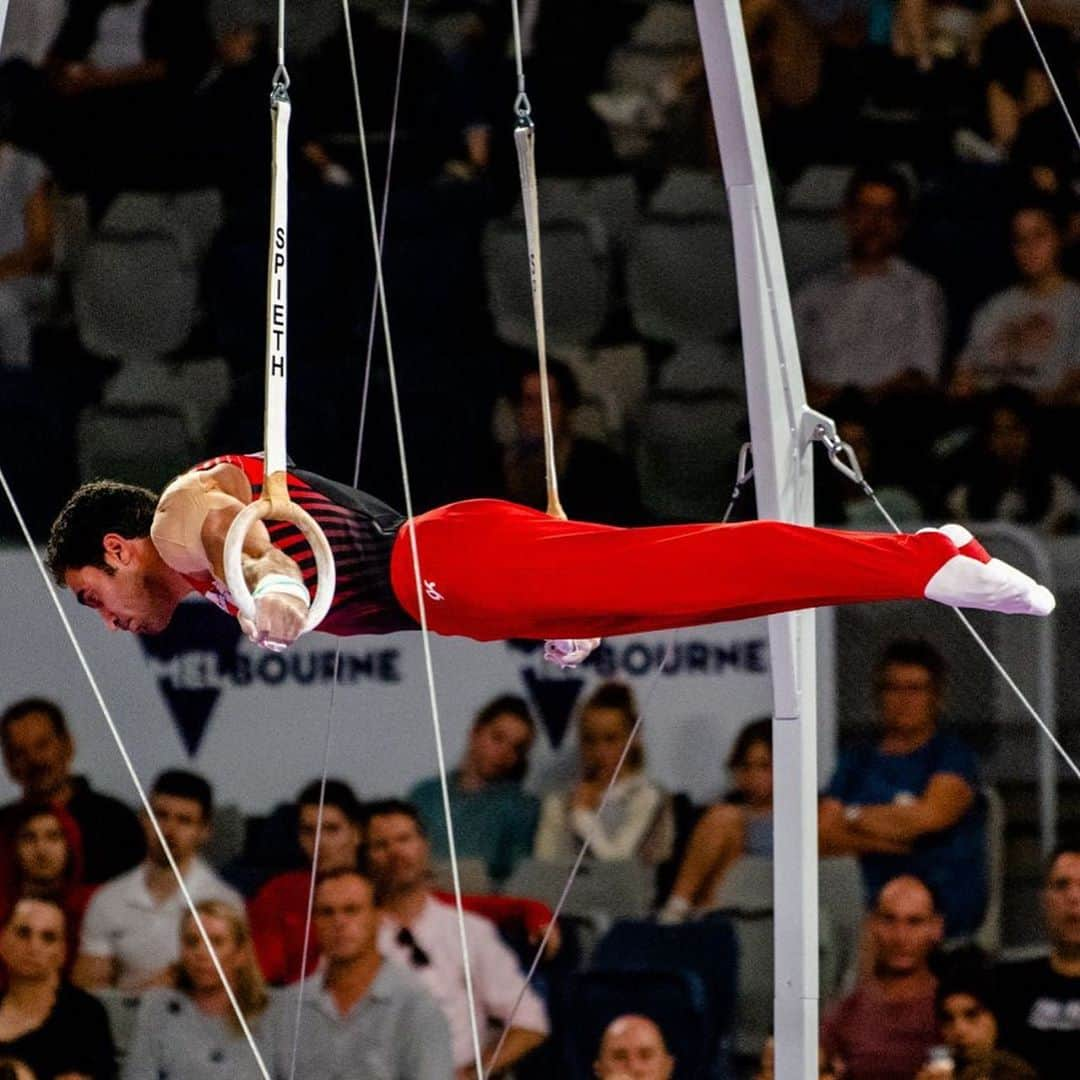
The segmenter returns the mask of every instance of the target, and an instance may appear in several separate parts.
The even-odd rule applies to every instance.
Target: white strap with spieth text
[[[264,432],[264,483],[261,497],[245,507],[232,523],[225,543],[224,562],[227,586],[240,613],[253,622],[255,618],[255,602],[245,580],[242,566],[243,544],[252,523],[264,519],[291,522],[301,531],[313,550],[317,569],[317,590],[304,626],[304,633],[313,630],[323,621],[332,604],[336,582],[333,554],[322,530],[310,515],[288,498],[286,464],[288,207],[288,132],[291,108],[287,90],[287,77],[283,76],[276,81],[271,98],[273,133],[273,159],[268,286]]]

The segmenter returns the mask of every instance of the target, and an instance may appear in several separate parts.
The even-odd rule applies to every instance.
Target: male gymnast
[[[337,578],[332,607],[317,629],[340,636],[418,628],[420,615],[409,536],[415,532],[427,623],[436,632],[484,641],[509,638],[547,640],[547,657],[563,664],[581,661],[599,637],[713,623],[797,609],[855,602],[926,598],[950,605],[1047,616],[1056,604],[1050,591],[1007,563],[991,558],[965,528],[954,524],[904,535],[836,531],[771,521],[622,528],[559,519],[516,504],[486,498],[453,503],[408,519],[370,495],[290,467],[288,495],[320,524],[333,551]],[[257,455],[226,455],[197,465],[170,483],[160,498],[145,489],[104,480],[82,485],[69,500],[52,527],[46,558],[55,580],[100,614],[108,628],[149,635],[165,629],[181,600],[195,591],[236,615],[225,581],[223,551],[230,523],[261,491],[264,461]],[[247,637],[264,648],[283,649],[301,633],[317,583],[314,557],[300,532],[289,523],[253,523],[243,546],[242,569],[255,603],[255,621],[237,615]]]

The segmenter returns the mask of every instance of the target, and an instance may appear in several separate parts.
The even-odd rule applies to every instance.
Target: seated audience
[[[604,444],[573,432],[572,415],[581,402],[581,391],[572,370],[560,361],[548,360],[551,416],[560,499],[569,518],[625,526],[640,521],[640,501],[636,476],[631,463]],[[523,367],[510,391],[516,425],[516,438],[506,449],[503,461],[503,495],[512,501],[539,509],[547,509],[547,494],[541,385],[534,363]]]
[[[864,477],[873,489],[877,500],[894,520],[904,523],[921,521],[926,516],[918,498],[902,484],[879,481],[879,463],[877,429],[870,404],[859,391],[849,391],[837,396],[830,408],[839,438],[852,449]],[[826,525],[843,525],[879,531],[885,523],[878,505],[855,483],[836,469],[823,464],[815,470],[815,505],[816,523]],[[912,444],[908,441],[909,458]]]
[[[112,986],[137,993],[154,985],[169,985],[178,955],[177,926],[187,905],[154,828],[144,815],[148,855],[141,865],[101,887],[92,897],[83,922],[81,945],[72,980],[88,989]],[[203,777],[181,770],[168,770],[156,777],[149,796],[154,815],[194,902],[215,899],[243,908],[240,896],[220,879],[198,855],[209,838],[212,816],[212,789]]]
[[[1002,1045],[1033,1065],[1041,1080],[1064,1080],[1075,1076],[1080,1053],[1080,846],[1074,843],[1060,846],[1048,863],[1042,896],[1043,916],[1050,948],[1049,955],[1038,959],[999,964],[994,982],[1000,1020]]]
[[[319,806],[321,781],[313,781],[302,790],[297,798],[298,818],[298,842],[309,863],[309,867],[280,873],[265,883],[247,906],[255,952],[264,976],[272,985],[283,985],[300,978],[304,952],[304,930],[307,920],[311,875],[310,866],[314,860],[316,828],[319,832],[317,872],[358,868],[363,834],[361,822],[362,808],[351,787],[343,780],[327,779],[321,823],[319,827]],[[318,944],[309,937],[305,975],[314,971],[319,959]]]
[[[77,823],[83,846],[84,881],[93,886],[130,869],[142,859],[146,849],[143,831],[134,812],[119,800],[93,790],[86,778],[70,773],[75,747],[64,714],[55,703],[44,699],[28,698],[13,703],[0,717],[0,740],[7,774],[22,790],[22,799],[0,807],[0,834],[9,841],[12,836],[11,820],[19,811],[20,802],[53,803],[61,805]]]
[[[671,893],[659,915],[661,922],[678,922],[688,915],[711,908],[718,887],[730,865],[742,854],[768,856],[773,854],[773,825],[772,720],[764,717],[745,726],[735,740],[727,764],[735,782],[734,788],[723,801],[709,808],[695,826]]]
[[[888,646],[876,667],[875,688],[883,733],[875,745],[866,744],[841,753],[836,771],[819,805],[819,833],[822,855],[858,855],[870,902],[885,882],[901,874],[914,874],[934,889],[949,936],[972,934],[983,917],[987,891],[983,809],[978,793],[979,782],[975,754],[956,737],[939,730],[947,667],[939,652],[923,640],[898,639]]]
[[[52,900],[64,910],[66,917],[66,940],[73,944],[79,941],[82,919],[93,889],[82,882],[82,844],[77,825],[61,807],[27,804],[21,805],[12,822],[14,834],[13,863],[3,910],[8,911],[19,899],[30,897]],[[74,949],[69,949],[65,974],[74,960]]]
[[[536,857],[546,860],[575,859],[583,842],[588,839],[590,857],[609,861],[638,859],[655,866],[670,857],[674,840],[674,819],[669,797],[647,777],[644,768],[644,749],[639,732],[625,757],[619,778],[611,789],[602,817],[597,810],[618,765],[638,717],[638,707],[631,688],[618,682],[602,683],[584,704],[579,721],[581,779],[568,790],[551,792],[543,802],[534,851]]]
[[[988,396],[981,404],[981,418],[971,446],[962,451],[959,480],[945,498],[950,521],[982,521],[1001,520],[1034,527],[1051,534],[1075,531],[1080,517],[1080,494],[1069,480],[1055,469],[1054,457],[1045,443],[1045,422],[1032,395],[1015,387],[1004,387]]]
[[[17,1059],[6,1057],[0,1060],[0,1080],[37,1080],[31,1069],[23,1062]]]
[[[794,297],[793,310],[808,393],[813,403],[828,404],[844,386],[854,386],[877,398],[900,392],[926,392],[938,385],[945,335],[945,306],[942,290],[936,281],[901,258],[900,251],[911,210],[911,197],[905,177],[891,168],[865,167],[855,172],[846,191],[844,219],[848,235],[849,263],[808,282]]]
[[[538,813],[537,799],[521,787],[535,733],[534,721],[523,698],[504,694],[485,705],[475,716],[464,757],[449,778],[450,803],[457,857],[482,859],[492,880],[499,883],[510,875],[518,861],[531,854]],[[439,777],[428,778],[414,787],[409,796],[423,819],[435,858],[449,859],[449,846]]]
[[[439,1003],[449,1022],[456,1080],[473,1080],[474,1055],[467,1001],[463,992],[464,968],[455,908],[434,898],[428,883],[430,876],[429,844],[415,806],[391,799],[368,806],[368,863],[382,915],[378,941],[381,952],[409,967]],[[494,1028],[508,1021],[524,979],[514,956],[488,920],[466,912],[465,923],[476,1011],[485,1064],[493,1053],[501,1035]],[[548,1019],[542,1002],[530,988],[526,990],[491,1071],[499,1076],[543,1043],[548,1033]]]
[[[938,1038],[934,1007],[937,981],[929,963],[943,936],[943,921],[930,890],[916,877],[904,874],[885,883],[868,918],[868,969],[851,992],[824,1016],[823,1041],[827,1060],[840,1059],[844,1080],[911,1080]]]
[[[7,974],[7,990],[0,999],[0,1054],[13,1056],[24,1062],[43,1080],[74,1075],[92,1080],[108,1080],[116,1075],[115,1053],[105,1008],[91,995],[72,986],[63,976],[66,948],[64,911],[50,899],[20,899],[9,915],[0,934],[0,952]]]
[[[20,60],[9,61],[0,74],[0,99],[8,113],[11,139],[45,158],[62,185],[71,189],[168,185],[167,166],[175,165],[170,138],[183,128],[183,108],[210,63],[211,43],[203,4],[178,4],[171,0],[70,0],[67,12],[40,70]]]
[[[598,1080],[669,1080],[674,1074],[675,1062],[668,1050],[663,1034],[654,1021],[645,1016],[629,1014],[615,1018],[605,1029],[594,1066],[594,1072]]]
[[[37,159],[0,140],[0,183],[6,195],[0,203],[0,369],[29,369],[31,362],[32,331],[44,307],[53,295],[54,282],[49,273],[53,256],[53,234],[49,179],[45,166]]]
[[[298,998],[302,993],[301,1037],[296,1047],[295,1074],[298,1078],[335,1077],[339,1080],[366,1080],[371,1077],[384,1077],[388,1080],[450,1080],[453,1073],[450,1031],[442,1010],[420,981],[378,947],[378,915],[372,881],[355,869],[340,868],[321,875],[316,888],[314,918],[325,961],[322,971],[278,997],[268,1023],[274,1066],[279,1077],[291,1076]]]
[[[953,1074],[957,1080],[1037,1080],[1037,1073],[1026,1061],[998,1047],[998,1022],[990,996],[993,990],[992,974],[981,959],[953,956],[949,960],[948,971],[939,984],[935,1001],[941,1039],[951,1054]],[[914,1080],[941,1080],[940,1065],[926,1064]]]
[[[239,1080],[259,1080],[259,1069],[208,950],[190,911],[179,920],[179,958],[172,971],[173,986],[152,988],[141,997],[131,1042],[124,1061],[123,1077],[127,1080],[167,1077],[171,1080],[210,1080],[217,1077]],[[225,975],[252,1034],[259,1042],[269,998],[255,956],[243,911],[219,900],[199,901],[196,908]]]
[[[1049,109],[1058,109],[1053,89],[1039,55],[1032,46],[1028,31],[1012,6],[1001,0],[993,0],[988,6],[993,24],[981,46],[980,71],[985,89],[986,122],[993,145],[1004,154],[1013,148],[1028,122]],[[1040,9],[1032,13],[1036,35],[1049,64],[1069,101],[1075,88],[1075,60],[1069,30],[1075,31],[1075,13],[1068,4],[1051,3],[1037,5]],[[1065,23],[1055,26],[1050,23],[1063,19]],[[1055,9],[1059,20],[1054,20]]]
[[[990,298],[974,315],[967,342],[957,363],[951,390],[959,398],[1009,385],[1016,385],[1036,395],[1043,404],[1076,405],[1080,400],[1080,285],[1066,277],[1062,264],[1065,219],[1057,203],[1044,197],[1031,197],[1016,208],[1011,217],[1012,250],[1020,281]]]

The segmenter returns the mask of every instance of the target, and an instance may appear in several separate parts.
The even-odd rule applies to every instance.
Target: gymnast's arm
[[[249,482],[239,466],[223,463],[206,470],[183,474],[171,483],[160,499],[151,532],[153,542],[164,560],[180,572],[191,575],[210,574],[219,581],[225,582],[224,559],[225,540],[232,522],[253,497]],[[301,631],[310,605],[295,594],[296,590],[270,588],[255,598],[257,620],[252,627],[241,617],[246,634],[260,644],[268,640],[283,643],[294,641]],[[295,561],[273,546],[263,522],[253,522],[245,536],[242,554],[242,567],[246,584],[253,594],[267,575],[279,575],[303,586],[303,575]]]

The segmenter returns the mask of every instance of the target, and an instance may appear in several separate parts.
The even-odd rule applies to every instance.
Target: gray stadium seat
[[[610,264],[606,243],[598,244],[598,230],[575,222],[553,222],[541,230],[546,335],[552,348],[583,346],[592,341],[606,322],[610,299]],[[524,347],[535,347],[535,336],[531,288],[524,225],[521,221],[508,220],[491,222],[484,235],[485,269],[490,303],[498,336],[506,342]]]
[[[193,265],[198,264],[206,254],[223,220],[223,202],[219,191],[209,188],[171,194],[144,192],[124,192],[117,195],[108,208],[99,226],[99,234],[111,237],[163,233],[176,239],[185,260]]]
[[[587,919],[602,932],[617,918],[641,918],[651,909],[654,888],[652,869],[637,861],[600,861],[586,859],[582,864],[563,909],[566,916]],[[551,862],[530,858],[520,862],[502,889],[508,895],[538,899],[555,909],[572,868],[572,861]]]
[[[643,506],[656,518],[666,520],[718,520],[726,508],[735,479],[734,467],[740,447],[746,411],[738,354],[728,354],[714,343],[701,343],[685,347],[663,367],[659,384],[646,398],[639,417],[636,457]]]
[[[90,242],[79,259],[72,285],[76,324],[81,344],[95,355],[125,359],[154,359],[178,349],[187,339],[193,327],[198,295],[197,273],[186,263],[177,241],[161,233],[110,238],[99,236]]]
[[[159,491],[174,477],[189,468],[196,455],[185,419],[178,409],[154,408],[132,409],[104,406],[89,406],[79,417],[77,435],[79,477],[84,482],[101,478],[109,478],[140,485]]]
[[[649,213],[664,216],[681,216],[726,217],[728,213],[727,195],[722,176],[718,170],[673,169],[669,172],[652,197],[648,207]]]
[[[640,226],[631,249],[627,269],[629,305],[637,331],[650,340],[675,343],[705,341],[725,337],[739,326],[737,283],[730,222],[724,217],[648,217]]]

